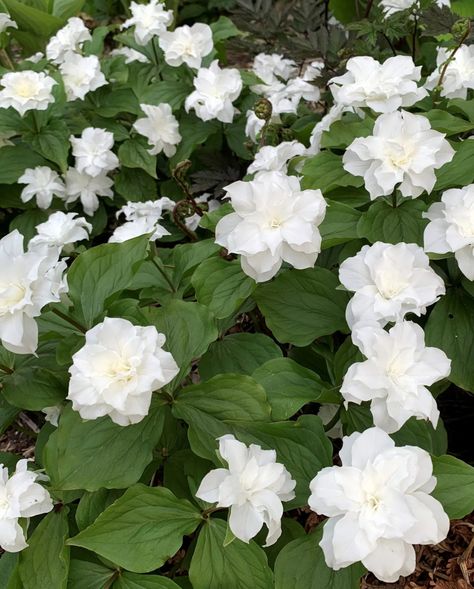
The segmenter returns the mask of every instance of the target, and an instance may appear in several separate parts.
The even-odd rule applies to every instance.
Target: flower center
[[[413,148],[409,145],[401,145],[398,143],[392,143],[389,147],[388,152],[386,155],[389,162],[394,168],[402,168],[409,164],[413,156]]]
[[[26,98],[30,98],[34,97],[37,93],[37,89],[35,83],[27,79],[22,79],[17,82],[15,89],[16,94],[21,97]]]
[[[23,285],[11,283],[0,288],[0,315],[3,315],[9,311],[13,307],[19,303],[24,299],[26,291],[25,287]]]
[[[378,510],[381,504],[381,502],[380,498],[375,495],[369,495],[366,499],[366,504],[368,508],[374,511]]]
[[[270,228],[272,229],[276,229],[280,228],[283,222],[283,221],[277,218],[273,218],[270,223]]]
[[[111,380],[127,383],[131,381],[135,375],[135,370],[127,359],[119,358],[109,364],[106,369],[106,374]]]

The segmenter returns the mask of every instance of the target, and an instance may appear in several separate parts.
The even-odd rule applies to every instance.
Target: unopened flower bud
[[[268,99],[264,98],[259,98],[255,104],[254,109],[255,115],[260,119],[267,121],[269,121],[272,115],[273,108],[271,103]]]
[[[451,29],[451,33],[456,40],[460,40],[469,32],[470,26],[470,19],[458,19],[453,25]]]

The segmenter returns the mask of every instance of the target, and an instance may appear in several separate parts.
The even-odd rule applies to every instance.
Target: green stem
[[[0,52],[0,61],[6,68],[11,70],[15,70],[15,67],[10,57],[5,49],[1,49]]]
[[[81,332],[85,334],[88,330],[82,325],[72,318],[70,317],[66,314],[60,311],[56,308],[52,307],[51,311],[61,318],[75,327]]]
[[[442,89],[442,84],[447,71],[448,66],[454,58],[457,52],[471,32],[471,25],[469,21],[465,32],[458,44],[443,65],[438,83],[435,89],[435,91],[440,93]]]
[[[397,200],[397,194],[395,189],[392,194],[392,206],[393,208],[397,208],[398,205]]]
[[[158,68],[159,72],[158,73],[160,72],[160,67],[158,54],[156,44],[157,38],[155,37],[153,37],[151,42],[154,56],[155,58],[155,63]]]
[[[160,266],[155,257],[153,257],[151,261],[163,277],[169,286],[172,292],[176,294],[176,290],[171,280],[166,273]],[[154,243],[154,253],[156,257],[157,256],[156,246]]]
[[[8,374],[13,374],[14,370],[5,365],[1,364],[0,365],[0,370]]]

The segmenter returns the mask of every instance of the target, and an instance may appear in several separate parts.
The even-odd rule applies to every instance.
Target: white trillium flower
[[[287,262],[296,268],[301,269],[313,267],[321,248],[321,238],[318,228],[325,216],[326,204],[320,190],[301,190],[298,178],[279,172],[260,172],[251,182],[237,181],[226,187],[227,195],[230,199],[235,212],[223,217],[216,226],[216,243],[225,247],[229,252],[241,255],[242,270],[258,282],[267,281],[277,273],[283,262]]]
[[[265,84],[270,84],[279,79],[286,81],[295,75],[297,71],[297,66],[295,61],[285,58],[279,54],[271,54],[259,53],[254,59],[252,70]]]
[[[336,104],[355,107],[368,107],[378,113],[387,113],[395,111],[401,107],[411,106],[427,96],[427,91],[417,86],[421,76],[421,66],[416,67],[411,57],[405,56],[394,56],[381,63],[368,56],[361,56],[348,59],[346,67],[347,71],[344,75],[333,78],[328,82]]]
[[[73,409],[79,412],[83,419],[90,420],[109,415],[112,421],[124,427],[142,421],[149,411],[152,393],[170,382],[178,374],[179,369],[171,354],[162,348],[167,338],[153,326],[136,326],[124,319],[106,317],[103,322],[95,326],[85,334],[85,345],[72,356],[73,363],[69,370],[71,375],[67,399],[72,401]]]
[[[135,40],[139,45],[146,45],[152,38],[165,32],[167,27],[173,22],[173,11],[165,9],[165,5],[159,0],[152,0],[147,4],[142,4],[132,1],[130,5],[130,9],[132,16],[130,19],[126,20],[122,27],[124,29],[135,26],[134,34]]]
[[[218,64],[218,60],[214,60],[209,68],[200,68],[194,81],[195,90],[186,98],[185,105],[186,112],[194,108],[197,117],[204,121],[215,119],[225,123],[231,123],[234,116],[234,110],[233,101],[239,97],[243,86],[241,77],[239,71],[233,68],[221,69]]]
[[[228,463],[228,469],[222,468],[213,470],[204,477],[196,493],[196,497],[210,503],[217,503],[217,507],[230,507],[229,526],[233,534],[247,544],[258,533],[264,524],[269,528],[265,546],[273,545],[281,535],[281,518],[283,514],[282,502],[292,500],[295,496],[294,489],[296,484],[283,464],[276,462],[276,452],[272,450],[263,450],[260,445],[251,444],[249,447],[235,439],[233,435],[225,435],[219,438],[219,455]]]
[[[394,245],[376,241],[372,246],[363,246],[359,253],[343,261],[339,271],[339,279],[346,289],[355,293],[347,306],[346,317],[350,329],[357,323],[377,322],[383,328],[387,323],[401,321],[409,312],[419,316],[425,313],[428,306],[433,304],[446,292],[443,280],[429,267],[429,259],[421,247],[415,244],[399,243]]]
[[[449,375],[451,362],[443,351],[437,348],[425,347],[423,329],[416,324],[408,321],[403,321],[394,325],[388,332],[377,326],[367,326],[355,327],[352,338],[367,360],[350,366],[344,378],[340,391],[345,400],[346,407],[351,402],[358,404],[364,401],[371,401],[371,410],[374,420],[374,424],[388,433],[395,433],[412,417],[429,420],[436,429],[439,417],[439,412],[435,400],[427,387]]]
[[[348,147],[343,157],[343,166],[346,171],[356,176],[363,176],[366,188],[372,200],[383,195],[390,195],[397,186],[403,196],[416,198],[424,192],[431,193],[436,182],[435,170],[452,160],[455,152],[443,134],[431,129],[430,122],[426,117],[410,113],[404,110],[378,116],[375,123],[373,135],[365,138],[356,138]]]
[[[6,108],[13,107],[22,117],[28,110],[46,110],[50,104],[54,102],[54,98],[52,94],[52,89],[56,82],[53,78],[42,72],[39,73],[29,70],[14,72],[7,72],[0,80],[0,84],[4,87],[0,92],[0,108]]]
[[[114,144],[114,138],[113,133],[100,128],[88,127],[82,133],[81,137],[77,138],[73,136],[69,137],[72,145],[72,153],[76,159],[76,168],[78,172],[87,174],[90,176],[95,177],[113,170],[119,166],[119,158],[111,151]]]
[[[86,57],[73,53],[69,53],[59,67],[63,80],[68,101],[73,101],[77,99],[83,100],[86,94],[103,86],[108,83],[104,75],[101,70],[99,60],[97,56],[93,55]]]
[[[28,546],[23,529],[18,522],[18,518],[28,518],[50,512],[54,507],[50,496],[46,489],[36,482],[38,474],[27,470],[28,460],[22,459],[17,462],[14,473],[9,477],[9,470],[0,463],[0,547],[7,552],[19,552]]]
[[[46,166],[36,166],[38,167],[26,169],[17,182],[20,184],[26,184],[26,186],[22,191],[20,197],[23,202],[28,202],[35,197],[38,207],[42,209],[46,209],[51,205],[54,195],[63,198],[65,195],[65,187],[63,182],[58,173]]]
[[[418,0],[380,0],[380,4],[384,11],[384,15],[387,17],[391,16],[396,13],[405,10],[415,7],[419,9],[420,5]],[[450,0],[435,0],[435,4],[440,8],[444,6],[451,7]]]
[[[0,338],[4,347],[8,350],[18,354],[34,354],[38,344],[38,328],[34,318],[40,315],[42,307],[52,302],[59,302],[61,293],[67,292],[67,285],[63,273],[66,268],[66,263],[59,260],[59,251],[46,245],[34,246],[25,253],[23,246],[23,236],[15,230],[0,240],[0,263],[3,270],[0,276]]]
[[[113,184],[113,180],[107,176],[105,172],[93,176],[70,167],[65,175],[66,194],[65,201],[68,204],[80,199],[84,212],[91,217],[99,207],[99,196],[113,198],[114,194],[112,188]]]
[[[162,218],[162,214],[169,206],[170,201],[174,205],[175,203],[166,197],[154,201],[138,202],[129,202],[120,209],[116,214],[118,218],[122,213],[127,221],[124,224],[116,228],[109,241],[111,243],[120,243],[141,235],[150,234],[150,241],[153,241],[171,233],[158,223]]]
[[[441,96],[448,98],[460,98],[466,100],[469,89],[474,89],[474,46],[461,45],[452,59],[449,63],[442,81]],[[437,68],[428,78],[426,82],[425,87],[431,90],[437,87],[440,79],[441,72],[446,62],[450,57],[452,50],[448,50],[444,48],[438,48],[437,61]]]
[[[203,58],[211,53],[214,47],[213,41],[212,30],[207,24],[201,23],[196,23],[191,26],[185,25],[178,27],[173,31],[165,31],[159,35],[159,43],[160,47],[164,52],[165,61],[169,66],[177,67],[185,63],[190,67],[197,69],[201,67],[201,63]]]
[[[46,55],[48,60],[59,65],[69,58],[71,53],[75,53],[79,52],[86,41],[91,41],[92,37],[89,30],[81,19],[77,17],[73,17],[68,20],[66,25],[62,28],[51,38],[46,47]]]
[[[317,102],[320,98],[320,91],[318,87],[307,81],[299,77],[289,80],[286,84],[278,81],[274,82],[270,85],[260,87],[260,93],[268,99],[271,103],[274,116],[287,113],[297,114],[298,107],[302,99],[309,102]]]
[[[440,203],[433,203],[427,212],[422,215],[430,220],[424,232],[424,248],[426,252],[441,253],[454,252],[455,257],[461,271],[469,280],[474,280],[474,184],[458,189],[453,189],[443,192]]]
[[[32,238],[29,243],[29,247],[45,244],[57,248],[61,251],[66,246],[76,242],[88,239],[92,226],[82,217],[77,217],[77,213],[66,213],[58,211],[49,216],[48,220],[36,226],[37,235]]]
[[[134,49],[127,47],[123,47],[121,48],[115,49],[110,52],[111,56],[125,56],[125,63],[128,64],[135,62],[146,63],[150,63],[150,60],[142,53]]]
[[[162,103],[156,106],[143,104],[139,106],[146,116],[137,120],[132,126],[138,133],[147,138],[149,143],[153,147],[147,151],[152,155],[157,155],[163,151],[167,157],[172,157],[176,152],[176,147],[180,142],[182,138],[179,132],[179,125],[177,120],[173,113],[170,105],[166,103]]]
[[[18,28],[16,22],[12,20],[8,14],[1,12],[0,13],[0,33],[6,32],[5,31],[9,28]]]
[[[306,150],[304,145],[295,140],[280,143],[277,147],[269,146],[264,146],[259,149],[255,156],[254,162],[248,167],[247,174],[263,171],[279,171],[287,173],[288,163],[292,158],[305,154]]]
[[[325,525],[320,545],[325,556],[326,564],[336,571],[359,561],[381,581],[394,582],[401,576],[406,576],[415,571],[416,559],[413,544],[422,545],[437,544],[447,537],[449,529],[449,519],[440,503],[430,495],[436,485],[430,454],[423,449],[412,446],[395,447],[393,440],[381,429],[375,427],[344,438],[340,456],[342,465],[323,468],[310,483],[311,494],[309,500],[310,508],[317,513],[330,516]]]

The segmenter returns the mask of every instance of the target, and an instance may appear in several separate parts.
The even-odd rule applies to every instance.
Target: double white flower
[[[252,164],[248,168],[247,172],[250,174],[262,171],[278,171],[287,173],[288,163],[294,157],[303,155],[307,152],[305,146],[297,141],[293,140],[280,143],[278,146],[264,146],[259,149]]]
[[[274,544],[281,535],[281,518],[283,514],[282,501],[288,501],[294,498],[295,482],[284,466],[276,461],[276,452],[272,450],[264,450],[258,445],[251,444],[249,447],[235,439],[233,435],[226,435],[219,438],[219,455],[228,463],[228,469],[222,468],[213,470],[204,477],[196,493],[197,497],[210,503],[217,503],[217,507],[230,507],[229,526],[233,534],[247,544],[260,530],[265,523],[268,530],[265,547]]]
[[[377,242],[370,246],[363,246],[359,253],[345,260],[340,266],[339,275],[340,281],[347,290],[355,292],[347,307],[346,318],[351,330],[356,323],[369,323],[378,322],[382,328],[386,323],[401,321],[409,312],[418,315],[425,314],[427,306],[434,304],[445,292],[443,280],[430,268],[428,256],[424,253],[423,249],[415,244],[399,243],[395,245]]]
[[[452,189],[444,192],[439,203],[433,203],[427,212],[422,215],[430,221],[424,232],[424,248],[426,252],[441,253],[454,252],[455,257],[461,271],[469,280],[474,280],[474,183],[461,189]]]
[[[49,216],[47,221],[36,226],[37,235],[32,238],[29,243],[30,247],[44,244],[57,248],[60,252],[65,246],[69,246],[75,242],[88,239],[92,226],[82,217],[77,217],[77,213],[66,213],[58,211]]]
[[[99,128],[88,127],[84,129],[79,139],[71,135],[70,140],[72,147],[72,153],[76,159],[76,168],[79,173],[84,173],[92,177],[95,177],[113,170],[119,166],[119,161],[117,156],[111,151],[114,144],[114,138],[113,133]]]
[[[65,201],[67,204],[72,203],[80,199],[84,212],[91,217],[99,207],[99,196],[113,198],[114,194],[112,188],[113,184],[113,180],[106,175],[106,172],[102,172],[96,176],[92,176],[84,172],[80,172],[75,168],[70,167],[65,175],[65,182],[66,192]]]
[[[280,172],[261,172],[250,182],[238,181],[226,187],[227,195],[230,199],[235,212],[223,217],[216,226],[216,243],[227,248],[229,252],[241,255],[242,270],[258,282],[269,280],[277,273],[284,261],[299,269],[313,267],[321,248],[321,238],[318,227],[324,218],[326,209],[326,202],[319,190],[302,190],[298,179]]]
[[[72,356],[73,363],[69,370],[71,376],[67,398],[72,401],[73,409],[79,412],[83,419],[95,419],[107,415],[118,425],[125,426],[140,422],[148,413],[151,401],[152,393],[171,381],[178,374],[179,369],[171,354],[162,349],[166,339],[154,326],[140,327],[134,325],[127,320],[116,318],[105,318],[103,322],[95,326],[86,333],[84,346]]]
[[[84,43],[93,39],[89,30],[81,19],[77,17],[73,17],[68,20],[66,25],[62,28],[51,38],[46,47],[46,55],[48,60],[58,65],[62,64],[66,59],[70,58],[71,54],[77,53],[81,50]]]
[[[75,53],[69,53],[59,67],[65,88],[68,101],[73,101],[77,99],[83,100],[86,94],[99,88],[107,84],[107,80],[101,70],[100,63],[98,57],[94,55],[84,57]]]
[[[25,537],[25,532],[18,522],[19,518],[28,518],[47,513],[53,509],[53,504],[49,493],[39,484],[35,482],[38,478],[38,474],[27,470],[28,459],[20,459],[16,465],[15,471],[9,479],[9,470],[0,463],[0,547],[7,552],[19,552],[28,546]]]
[[[152,155],[157,155],[163,151],[167,157],[172,157],[176,152],[176,147],[180,142],[182,138],[179,132],[179,124],[172,112],[171,106],[166,103],[162,103],[156,106],[143,104],[139,106],[146,116],[137,120],[133,125],[134,129],[139,133],[148,139],[149,144],[153,147],[147,151]]]
[[[469,89],[474,89],[474,46],[461,45],[448,65],[443,78],[440,95],[447,98],[460,98],[465,100]],[[426,82],[425,87],[429,89],[434,89],[439,83],[441,72],[445,64],[452,54],[452,50],[449,51],[444,48],[438,48],[437,61],[437,68],[428,78]]]
[[[11,72],[7,73],[1,78],[0,83],[4,88],[0,91],[0,108],[6,108],[13,107],[22,117],[28,110],[46,110],[50,104],[54,102],[54,98],[52,94],[52,89],[56,82],[52,77],[48,76],[43,72],[38,73],[30,70],[26,70],[19,72]]]
[[[207,24],[201,23],[196,23],[191,26],[185,25],[178,27],[173,31],[165,31],[159,35],[159,44],[164,53],[165,60],[170,66],[177,67],[185,63],[190,67],[197,69],[201,67],[201,63],[203,58],[211,53],[214,47],[213,41],[212,30]]]
[[[194,81],[195,91],[190,94],[186,99],[185,106],[186,111],[194,109],[198,117],[204,121],[216,119],[224,123],[231,123],[234,116],[234,110],[233,101],[239,97],[243,86],[239,70],[232,68],[221,69],[218,64],[218,60],[214,60],[208,68],[200,68]]]
[[[311,493],[308,504],[315,512],[329,516],[320,545],[324,552],[326,563],[336,571],[359,561],[380,580],[393,583],[401,576],[409,575],[415,570],[416,560],[413,544],[437,544],[446,537],[449,529],[449,519],[440,503],[429,494],[436,487],[436,480],[432,475],[432,463],[428,452],[417,447],[407,446],[397,448],[387,433],[376,427],[344,438],[340,456],[343,465],[323,468],[310,483]]]
[[[10,351],[20,354],[35,354],[38,342],[38,328],[34,318],[40,315],[42,309],[46,304],[59,301],[61,293],[67,292],[67,285],[63,273],[66,268],[66,262],[58,260],[59,254],[57,248],[53,248],[46,245],[34,245],[25,253],[23,247],[23,236],[16,229],[0,240],[0,263],[2,270],[0,277],[0,338],[4,347]]]
[[[130,9],[132,16],[130,19],[126,20],[122,27],[124,29],[134,26],[134,33],[135,41],[140,45],[145,45],[156,36],[162,34],[173,21],[173,10],[165,10],[165,5],[159,0],[152,0],[147,4],[142,4],[132,1],[130,5]]]
[[[374,128],[373,135],[365,138],[356,138],[348,147],[343,157],[343,169],[356,176],[363,176],[366,188],[372,200],[383,195],[390,195],[397,185],[402,195],[415,198],[419,196],[425,191],[429,193],[433,190],[436,180],[435,170],[452,160],[455,152],[443,134],[431,129],[430,122],[426,117],[410,113],[404,110],[378,116]]]
[[[118,218],[122,213],[127,221],[122,225],[116,228],[109,241],[110,243],[123,242],[127,240],[141,235],[150,234],[150,242],[170,234],[159,222],[162,218],[162,214],[163,210],[173,207],[175,203],[166,197],[154,201],[138,202],[129,202],[118,211],[116,215]]]
[[[381,63],[368,56],[351,57],[347,63],[347,74],[330,79],[329,85],[336,104],[344,106],[359,107],[368,107],[378,113],[390,113],[402,107],[412,106],[427,95],[427,91],[417,86],[421,76],[421,66],[416,67],[411,57],[405,56],[394,56]]]
[[[430,420],[435,428],[438,422],[439,412],[435,400],[427,387],[448,376],[450,372],[450,361],[442,350],[425,346],[423,328],[407,320],[394,325],[388,332],[377,326],[364,326],[353,329],[352,338],[367,360],[351,365],[346,374],[340,391],[346,403],[351,402],[359,404],[365,401],[371,401],[371,410],[375,425],[389,433],[397,432],[410,417]]]
[[[47,209],[51,204],[54,196],[64,199],[65,193],[65,187],[63,182],[57,172],[46,166],[36,166],[38,167],[26,169],[22,175],[16,181],[20,184],[26,184],[26,186],[22,191],[20,197],[23,202],[28,202],[35,197],[37,206],[42,209]]]

